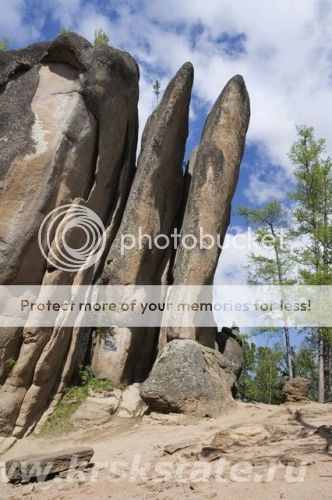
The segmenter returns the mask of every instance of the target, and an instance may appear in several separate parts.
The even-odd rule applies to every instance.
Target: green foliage
[[[282,395],[281,391],[284,383],[284,379],[282,375],[282,365],[283,355],[282,351],[277,347],[272,348],[268,347],[257,346],[249,341],[243,341],[244,357],[244,368],[239,381],[239,398],[244,401],[252,401],[261,402],[269,404],[278,404],[282,402]]]
[[[290,260],[290,249],[288,245],[288,238],[289,234],[286,230],[289,225],[289,216],[287,211],[282,207],[278,201],[273,200],[261,209],[257,209],[239,206],[238,210],[240,215],[244,217],[249,225],[253,226],[255,230],[255,240],[262,250],[262,254],[249,253],[249,260],[250,263],[248,267],[249,284],[271,284],[282,285],[294,283],[294,277],[292,277],[292,263]]]
[[[47,433],[53,432],[54,433],[60,433],[69,431],[71,428],[70,417],[83,402],[86,398],[88,394],[88,387],[81,387],[73,386],[68,388],[66,392],[58,405],[52,414],[45,422],[42,428],[42,432]]]
[[[288,213],[280,204],[277,200],[273,200],[261,209],[250,208],[239,206],[239,212],[255,230],[255,239],[259,246],[261,253],[249,253],[248,278],[249,284],[258,285],[262,284],[269,285],[288,285],[294,283],[294,277],[292,274],[294,266],[291,257],[291,253],[288,243],[288,238],[289,232],[284,231],[289,225],[289,217]],[[291,347],[289,330],[285,319],[283,328],[273,330],[276,331],[283,331],[287,364],[287,368],[289,377],[293,377]]]
[[[259,209],[240,207],[239,211],[255,229],[257,243],[263,248],[264,243],[265,250],[258,253],[249,255],[248,275],[250,284],[273,284],[282,285],[295,283],[309,285],[332,285],[332,160],[326,155],[324,139],[315,139],[313,127],[299,126],[297,130],[298,137],[291,149],[289,157],[294,169],[296,187],[289,197],[295,204],[291,220],[276,200]],[[285,320],[284,333],[288,374],[292,374],[294,365],[296,375],[306,377],[313,381],[311,397],[316,398],[318,394],[321,402],[330,397],[332,377],[331,369],[332,347],[332,329],[327,327],[302,329],[306,336],[306,340],[294,358],[289,337],[289,330]],[[268,351],[260,353],[260,361],[256,349],[255,362],[249,371],[245,372],[242,381],[244,397],[254,398],[256,392],[260,392],[256,378],[261,376],[266,378],[268,360],[261,357],[268,356]],[[291,238],[297,238],[291,250],[288,243]],[[287,228],[287,232],[282,235],[287,237],[281,238],[281,228]],[[266,236],[274,236],[270,243],[266,240]],[[322,300],[321,307],[331,307]]]
[[[307,238],[308,244],[296,249],[296,260],[298,264],[300,281],[304,284],[313,285],[327,285],[332,284],[332,223],[331,219],[332,209],[332,162],[325,154],[325,141],[321,139],[315,140],[314,135],[314,130],[310,127],[301,126],[297,127],[298,139],[293,145],[289,157],[295,168],[294,173],[297,183],[295,191],[290,194],[291,198],[297,203],[294,215],[296,226],[294,230],[294,235]]]
[[[115,386],[111,381],[102,379],[96,379],[93,374],[89,365],[84,367],[79,367],[79,384],[75,385],[69,386],[66,391],[57,407],[49,418],[45,422],[43,425],[42,432],[47,433],[61,433],[69,431],[71,428],[70,418],[80,405],[84,402],[90,391],[101,393],[111,391]],[[125,386],[117,386],[122,388]]]
[[[325,155],[325,140],[314,138],[314,128],[302,126],[297,127],[298,139],[293,145],[289,156],[294,168],[294,173],[296,180],[296,190],[289,195],[297,203],[294,212],[295,225],[294,234],[305,240],[307,244],[299,246],[296,250],[296,261],[299,268],[299,282],[308,285],[332,285],[332,164],[331,159]],[[319,374],[319,401],[323,402],[325,398],[329,397],[331,373],[330,366],[331,350],[329,346],[331,335],[331,328],[316,328],[316,348],[319,360],[318,370]]]
[[[303,377],[309,379],[311,382],[311,387],[309,393],[309,397],[314,400],[318,400],[318,368],[317,357],[315,351],[308,343],[304,342],[296,354],[294,361],[295,367],[295,375],[299,377]]]
[[[115,385],[112,381],[105,379],[98,379],[94,377],[91,367],[87,365],[83,367],[79,367],[79,378],[81,386],[86,387],[90,390],[94,392],[101,392],[99,393],[110,391],[114,389]],[[116,385],[116,387],[123,389],[127,386],[124,382]]]
[[[16,363],[16,360],[12,357],[11,357],[6,360],[7,372],[7,376],[11,373]]]
[[[107,46],[109,42],[109,38],[105,32],[105,31],[100,28],[96,30],[95,31],[94,45],[95,47],[100,46]]]
[[[7,37],[2,37],[2,39],[0,39],[0,51],[3,51],[7,50],[9,41]]]

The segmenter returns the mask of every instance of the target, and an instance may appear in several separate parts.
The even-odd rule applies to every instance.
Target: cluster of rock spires
[[[137,114],[139,71],[136,63],[129,54],[106,46],[94,47],[85,39],[73,33],[63,33],[52,42],[32,45],[23,50],[0,53],[0,283],[25,285],[114,284],[212,284],[219,254],[218,246],[208,251],[200,249],[156,250],[132,248],[121,255],[120,243],[121,233],[136,235],[139,227],[153,237],[159,234],[171,234],[174,228],[197,235],[200,227],[222,241],[229,222],[231,201],[236,185],[250,116],[249,99],[242,76],[236,76],[227,83],[207,118],[200,143],[191,156],[185,175],[182,168],[188,129],[189,106],[193,81],[193,66],[186,62],[170,82],[161,101],[149,118],[145,127],[136,169],[136,150],[138,130]],[[0,435],[22,436],[33,429],[44,413],[55,407],[71,378],[75,367],[89,358],[95,376],[115,381],[142,382],[141,395],[152,409],[214,416],[232,403],[232,393],[241,369],[241,350],[232,336],[228,336],[221,353],[215,349],[216,328],[108,328],[91,343],[91,331],[78,326],[71,328],[0,328]],[[38,229],[45,216],[55,207],[72,203],[80,204],[94,210],[106,227],[107,245],[100,261],[91,267],[72,273],[59,270],[42,258],[37,239]],[[111,338],[117,350],[105,350],[104,345]],[[16,359],[15,367],[9,372],[8,359]]]

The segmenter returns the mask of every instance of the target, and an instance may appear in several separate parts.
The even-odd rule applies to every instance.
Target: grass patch
[[[68,387],[57,407],[44,423],[42,427],[42,433],[62,433],[67,432],[72,429],[72,425],[70,419],[73,414],[84,401],[88,395],[90,391],[101,393],[112,391],[116,387],[123,389],[125,388],[125,384],[117,385],[108,380],[94,378],[90,367],[79,368],[78,377],[79,381],[78,385],[72,385]]]
[[[16,363],[16,360],[12,357],[11,357],[6,360],[7,372],[7,376],[11,373]]]

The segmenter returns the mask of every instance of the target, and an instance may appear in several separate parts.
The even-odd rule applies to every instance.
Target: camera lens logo
[[[39,247],[44,257],[52,267],[68,272],[76,272],[87,268],[95,264],[101,256],[105,248],[106,242],[105,228],[101,220],[94,211],[84,206],[76,204],[67,204],[58,207],[51,211],[44,219],[39,229],[38,238]]]

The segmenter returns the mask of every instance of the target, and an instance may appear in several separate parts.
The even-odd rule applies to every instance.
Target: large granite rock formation
[[[184,64],[169,84],[160,103],[150,117],[145,127],[136,172],[135,165],[137,137],[138,66],[129,54],[106,46],[92,47],[88,41],[73,33],[63,33],[51,43],[36,44],[19,51],[0,52],[0,284],[67,285],[71,287],[81,284],[158,285],[162,284],[201,285],[211,284],[221,248],[216,245],[208,251],[196,247],[189,251],[185,247],[160,249],[146,245],[121,250],[122,236],[128,233],[137,238],[146,233],[153,239],[160,234],[170,235],[175,227],[198,237],[201,230],[223,241],[229,220],[230,206],[237,180],[249,118],[249,100],[242,77],[236,76],[228,83],[215,104],[206,122],[199,147],[193,152],[187,172],[183,175],[183,160],[188,132],[188,118],[193,75],[192,64]],[[89,354],[95,376],[119,381],[142,382],[151,370],[158,349],[163,350],[141,391],[151,407],[197,414],[217,414],[232,404],[232,395],[241,366],[239,345],[228,343],[222,354],[201,345],[215,347],[215,328],[209,328],[106,328],[100,332],[91,354],[91,331],[81,326],[79,316],[74,327],[48,327],[0,329],[0,434],[20,437],[33,429],[42,416],[52,411],[62,396],[77,364],[85,362]],[[68,204],[67,213],[76,205],[86,207],[97,214],[106,228],[104,252],[92,266],[68,272],[57,267],[53,252],[59,243],[53,234],[47,260],[42,256],[38,243],[38,231],[43,220],[53,209]],[[68,235],[71,244],[80,242],[75,227]],[[110,338],[116,350],[103,349]],[[165,381],[164,388],[157,379]]]
[[[144,242],[144,248],[139,248],[140,234],[150,235],[153,239],[160,234],[170,235],[175,225],[181,205],[184,184],[183,180],[182,165],[188,130],[189,107],[193,77],[193,66],[187,62],[180,69],[169,84],[160,103],[148,120],[143,133],[141,151],[138,161],[137,171],[119,230],[109,252],[103,274],[103,284],[117,284],[160,285],[166,282],[172,253],[172,249],[160,250]],[[92,368],[96,376],[110,379],[117,382],[122,380],[135,381],[144,379],[150,369],[154,346],[157,333],[156,329],[132,328],[118,328],[114,327],[98,335],[98,340],[93,355]],[[123,235],[129,235],[137,241],[133,248],[126,248],[124,252],[121,246]],[[105,348],[105,342],[111,339],[115,347],[112,351]]]
[[[64,33],[50,44],[35,45],[21,51],[0,53],[0,63],[2,84],[0,96],[1,130],[0,146],[2,190],[0,202],[1,216],[0,276],[2,284],[64,284],[93,282],[99,264],[76,274],[55,269],[42,258],[38,244],[37,233],[44,216],[57,206],[74,203],[83,205],[93,210],[107,226],[108,247],[117,232],[135,169],[135,157],[137,134],[138,68],[134,60],[126,53],[105,46],[93,48],[86,40],[72,33]],[[0,427],[2,432],[22,435],[44,411],[52,397],[58,390],[62,391],[70,375],[78,345],[79,331],[61,328],[26,328],[22,331],[0,331],[1,366],[4,375],[6,362],[11,355],[18,359],[13,370],[0,390]]]
[[[173,285],[212,285],[215,270],[230,218],[231,201],[236,187],[250,115],[249,97],[242,77],[237,75],[228,82],[218,98],[207,118],[202,135],[201,142],[190,163],[190,187],[181,230],[182,235],[194,235],[199,242],[202,234],[213,238],[214,244],[210,249],[200,248],[200,244],[189,249],[182,245],[177,249],[173,270]],[[215,344],[216,328],[183,328],[173,327],[163,328],[160,335],[160,347],[164,346],[166,342],[176,338],[191,338],[213,348]],[[177,301],[178,288],[174,288],[170,295],[170,302]],[[206,240],[206,247],[212,241]]]

